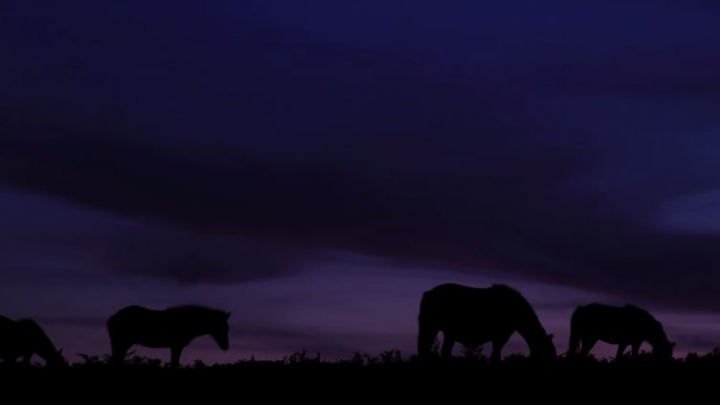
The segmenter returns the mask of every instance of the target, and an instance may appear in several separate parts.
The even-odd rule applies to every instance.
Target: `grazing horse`
[[[111,316],[107,322],[107,329],[110,337],[112,354],[111,359],[114,364],[122,363],[129,349],[135,345],[151,348],[171,348],[171,366],[175,368],[179,367],[181,354],[185,347],[198,337],[209,335],[223,351],[227,351],[229,347],[229,329],[228,320],[231,313],[217,309],[194,305],[188,305],[172,307],[162,310],[155,310],[136,305],[132,305],[121,309]]]
[[[594,303],[580,306],[575,309],[571,317],[568,355],[575,355],[580,347],[581,356],[587,356],[597,342],[601,341],[618,346],[617,350],[616,359],[622,356],[627,346],[631,346],[633,358],[638,355],[641,344],[646,341],[651,345],[653,354],[665,358],[672,357],[675,343],[669,341],[661,323],[657,320],[646,310],[633,305],[615,306]]]
[[[36,354],[45,361],[46,365],[51,367],[58,366],[68,366],[67,362],[62,354],[62,350],[57,350],[53,343],[39,324],[33,320],[27,318],[15,320],[0,315],[0,358],[6,363],[16,363],[18,358],[22,358],[22,365],[29,365],[32,356]]]
[[[450,357],[455,343],[478,345],[492,342],[491,362],[500,362],[502,349],[514,333],[518,332],[528,345],[531,358],[544,360],[556,358],[556,351],[552,334],[547,334],[532,306],[519,292],[506,285],[495,285],[485,288],[479,288],[450,283],[437,286],[423,293],[421,300],[418,321],[419,328],[418,339],[418,358],[423,359],[430,355],[432,345],[438,333],[443,332],[443,341],[440,354],[446,358]]]

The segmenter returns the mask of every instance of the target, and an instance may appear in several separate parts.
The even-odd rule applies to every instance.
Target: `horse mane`
[[[661,325],[661,324],[655,317],[655,316],[650,313],[651,312],[646,309],[632,304],[626,304],[623,308],[630,309],[639,313],[646,317],[646,318],[649,322],[654,324]]]
[[[638,312],[640,312],[646,315],[651,315],[647,309],[637,306],[633,304],[627,304],[623,306],[625,307],[625,308],[634,310]]]
[[[530,321],[540,324],[540,321],[536,311],[532,305],[522,293],[518,290],[508,285],[504,284],[492,284],[487,290],[509,293],[508,294],[513,296],[519,301],[520,307],[524,310]]]
[[[511,292],[512,293],[519,296],[525,300],[524,296],[520,293],[520,291],[506,284],[493,284],[488,288],[495,290],[503,290],[507,292]]]
[[[514,296],[522,303],[529,308],[532,308],[532,306],[525,296],[518,290],[508,285],[504,284],[492,284],[488,289],[495,291],[502,291]],[[534,309],[532,312],[534,313]]]
[[[631,309],[645,316],[647,321],[650,326],[654,327],[660,336],[662,338],[667,340],[667,334],[662,323],[652,314],[647,309],[631,304],[626,304],[625,308]]]
[[[36,331],[42,331],[44,330],[40,327],[39,323],[32,318],[21,318],[16,320],[16,322],[20,324],[29,326],[30,327]]]
[[[17,320],[17,323],[28,327],[30,331],[35,333],[35,336],[43,341],[43,343],[47,344],[52,347],[55,347],[52,341],[45,331],[40,325],[37,321],[31,318],[22,318]]]

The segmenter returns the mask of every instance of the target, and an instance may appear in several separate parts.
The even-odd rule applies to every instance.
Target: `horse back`
[[[106,325],[111,333],[142,325],[146,327],[149,325],[158,324],[159,322],[159,311],[136,305],[132,305],[123,308],[117,311],[108,318]]]
[[[21,330],[16,320],[14,320],[4,316],[0,316],[0,350],[1,350],[7,347],[16,345],[16,342],[23,339],[20,335]]]
[[[130,305],[119,310],[108,319],[107,326],[111,334],[151,334],[160,333],[162,334],[183,333],[187,332],[186,329],[192,329],[197,319],[181,309],[170,308],[161,310],[148,308],[137,305]]]
[[[639,336],[648,334],[656,327],[657,321],[648,312],[641,308],[632,305],[614,306],[596,303],[591,303],[576,308],[571,317],[571,330],[578,332],[595,334],[604,336],[606,340],[611,336],[626,336],[635,335]]]
[[[451,283],[445,283],[437,286],[425,292],[422,297],[420,308],[420,319],[432,319],[436,324],[453,325],[468,325],[480,323],[486,326],[495,325],[506,325],[513,324],[526,315],[530,305],[518,292],[511,288],[503,285],[495,285],[484,288],[473,287]]]

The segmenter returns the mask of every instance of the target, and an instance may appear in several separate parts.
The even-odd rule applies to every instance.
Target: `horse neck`
[[[54,345],[48,336],[36,325],[31,325],[29,332],[31,336],[29,340],[33,343],[35,353],[42,358],[47,361],[53,358],[57,351]]]
[[[48,363],[55,363],[58,356],[57,350],[54,346],[50,345],[51,346],[41,346],[37,349],[36,354]]]
[[[54,345],[50,340],[45,334],[40,334],[35,337],[36,347],[36,351],[39,356],[46,359],[51,358],[56,351],[57,351]]]
[[[646,339],[649,344],[654,347],[668,342],[668,339],[663,327],[658,323],[654,322],[650,324],[649,329],[648,337]]]
[[[518,334],[526,341],[531,348],[535,347],[547,334],[538,317],[534,310],[528,307],[521,308],[519,323],[517,329]]]

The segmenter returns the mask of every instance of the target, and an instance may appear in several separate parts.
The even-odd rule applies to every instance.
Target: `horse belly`
[[[604,322],[596,325],[588,331],[588,336],[594,336],[601,341],[610,344],[625,344],[630,342],[634,333],[631,327],[615,322]]]
[[[506,318],[504,313],[493,308],[489,308],[482,302],[464,300],[447,306],[434,314],[435,321],[439,328],[444,334],[457,342],[476,345],[480,345],[513,333],[512,320]]]
[[[459,333],[449,335],[456,341],[461,344],[480,345],[484,344],[492,340],[492,338],[489,334],[485,333]]]
[[[114,331],[114,335],[119,341],[123,341],[129,344],[134,344],[150,348],[165,348],[171,346],[173,341],[172,336],[176,334],[173,328],[160,320],[144,320],[141,322],[128,322],[118,323]]]
[[[0,350],[0,358],[4,361],[14,361],[25,354],[25,351],[20,348],[2,347]]]
[[[444,328],[443,333],[459,343],[478,345],[486,343],[492,340],[498,334],[499,330],[497,326],[489,324],[481,323],[477,325],[473,324],[468,325],[462,324],[451,325]]]
[[[619,344],[623,343],[624,339],[616,334],[600,334],[598,337],[599,340],[608,344]]]
[[[135,343],[141,346],[152,348],[164,348],[168,347],[172,345],[171,339],[163,337],[153,336],[142,336],[144,337],[139,337],[135,339]]]
[[[9,338],[5,336],[0,336],[0,358],[6,361],[13,361],[22,356],[26,354],[27,350],[26,346],[23,342],[21,338],[15,338],[14,336]]]

